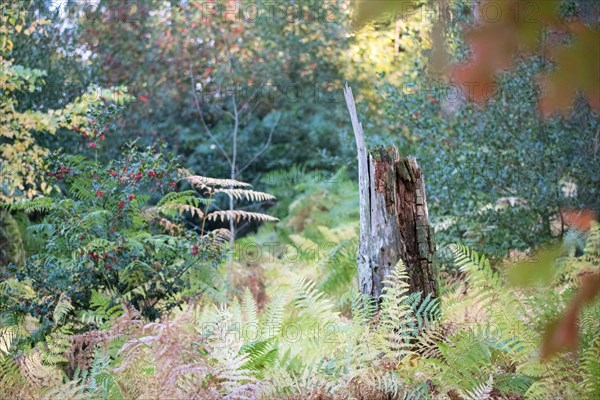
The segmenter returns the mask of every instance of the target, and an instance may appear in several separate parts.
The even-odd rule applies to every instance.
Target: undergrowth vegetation
[[[0,18],[0,400],[208,400],[212,399],[363,400],[600,400],[600,135],[598,2],[583,0],[414,0],[392,1],[302,0],[271,2],[240,0],[47,1],[23,0],[2,3]],[[384,151],[419,161],[422,171],[383,161]],[[415,269],[426,267],[431,296],[415,291]],[[366,270],[379,298],[359,293],[357,267],[363,290]],[[363,148],[374,156],[364,169]],[[399,229],[385,229],[391,218]],[[371,239],[386,231],[386,240]]]
[[[491,265],[487,258],[459,244],[446,247],[453,261],[440,272],[440,296],[436,299],[409,293],[406,270],[401,261],[387,279],[385,292],[379,302],[357,294],[352,269],[354,248],[351,244],[356,228],[355,214],[349,211],[344,218],[324,219],[316,230],[302,228],[307,219],[318,219],[330,204],[344,204],[348,184],[340,172],[335,184],[310,185],[290,208],[290,216],[277,225],[289,245],[304,251],[325,238],[331,241],[324,258],[314,258],[315,253],[285,255],[282,241],[279,253],[252,254],[253,260],[238,256],[236,264],[261,263],[263,270],[258,279],[269,283],[260,290],[250,286],[238,290],[231,301],[221,301],[212,296],[188,297],[175,308],[165,306],[173,297],[152,294],[162,318],[144,315],[136,297],[149,282],[163,282],[150,276],[137,283],[125,273],[121,281],[97,285],[86,300],[69,297],[68,288],[38,296],[53,306],[43,315],[6,306],[16,299],[33,299],[42,288],[31,281],[11,279],[2,283],[1,382],[4,398],[103,399],[175,398],[180,399],[260,398],[267,399],[383,399],[595,399],[600,393],[598,374],[600,302],[597,298],[582,310],[577,351],[540,359],[544,328],[563,313],[579,286],[579,276],[597,271],[600,252],[600,225],[595,223],[583,243],[582,252],[564,251],[554,264],[551,284],[517,288],[510,283],[505,265]],[[265,225],[256,236],[246,237],[239,245],[268,240],[274,230]],[[153,207],[164,208],[166,204],[191,205],[173,200],[181,193]],[[159,229],[156,235],[163,240],[185,241],[187,236],[161,236]],[[147,236],[138,241],[156,247],[156,237]],[[41,341],[40,325],[48,326]],[[141,213],[130,211],[142,221]]]

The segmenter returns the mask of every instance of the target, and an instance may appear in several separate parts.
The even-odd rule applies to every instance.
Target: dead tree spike
[[[356,108],[351,88],[346,84],[343,91],[352,124],[357,147],[358,159],[360,214],[360,225],[359,248],[357,258],[358,280],[360,292],[377,298],[381,295],[384,280],[400,259],[405,263],[410,280],[410,291],[437,296],[437,288],[433,260],[435,249],[433,230],[429,223],[423,173],[414,158],[400,157],[395,147],[375,149],[367,153],[362,126],[358,119]]]

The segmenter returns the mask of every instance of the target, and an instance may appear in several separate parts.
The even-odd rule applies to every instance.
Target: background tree
[[[239,121],[237,146],[248,150],[238,156],[239,165],[243,167],[269,140],[274,110],[280,113],[279,129],[273,132],[269,147],[263,155],[270,162],[254,163],[243,172],[252,180],[274,167],[283,168],[298,163],[307,163],[319,166],[332,164],[337,156],[350,156],[351,147],[344,145],[343,116],[341,89],[341,55],[348,46],[349,9],[344,2],[334,3],[331,9],[324,4],[301,0],[286,13],[287,8],[279,4],[275,15],[261,13],[258,17],[251,14],[253,2],[215,2],[213,7],[207,2],[152,1],[137,9],[134,17],[121,20],[108,16],[126,14],[127,2],[101,2],[95,18],[82,20],[80,42],[94,54],[94,65],[97,82],[106,85],[124,85],[133,89],[137,101],[127,110],[130,117],[120,125],[125,137],[139,137],[145,143],[162,139],[184,157],[185,164],[190,168],[201,169],[215,176],[229,176],[231,171],[222,167],[224,159],[222,151],[213,151],[218,141],[226,154],[232,154],[232,140],[231,98],[235,97],[239,108],[246,115]],[[202,120],[211,131],[213,138],[208,135]],[[298,148],[305,149],[300,152],[290,150]],[[193,78],[195,87],[190,85]]]
[[[65,82],[81,67],[78,56],[69,57],[75,49],[67,39],[62,47],[57,41],[57,36],[63,31],[57,26],[56,13],[50,10],[43,4],[35,2],[18,2],[3,8],[0,55],[0,83],[2,87],[0,116],[2,120],[0,150],[2,157],[0,165],[0,201],[9,202],[42,193],[48,193],[51,189],[46,180],[44,159],[51,149],[57,148],[54,136],[58,134],[67,142],[79,150],[93,142],[101,140],[103,131],[108,128],[101,124],[102,114],[115,114],[117,108],[127,99],[119,88],[109,89],[83,86],[71,87]],[[84,142],[76,140],[81,135],[88,139]]]

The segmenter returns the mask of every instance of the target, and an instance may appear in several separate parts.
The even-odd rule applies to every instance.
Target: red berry
[[[96,196],[100,198],[102,198],[104,194],[101,190],[99,190],[96,192]]]
[[[102,134],[100,137],[101,140],[105,140],[105,135]]]
[[[90,148],[95,148],[96,147],[96,143],[95,142],[91,142],[93,143],[90,143]]]
[[[57,177],[55,178],[62,179],[63,179],[63,175],[59,173],[58,172],[55,176]]]
[[[172,188],[176,187],[176,182],[172,181],[170,183],[169,181],[169,186],[174,187]]]
[[[123,209],[125,206],[125,201],[121,200],[118,205],[120,209]]]
[[[198,246],[197,245],[193,245],[191,254],[193,255],[191,256],[196,256],[199,252]]]
[[[110,171],[109,169],[109,173],[112,177],[116,177],[118,175],[112,168]]]
[[[106,269],[108,270],[112,270],[113,269],[112,265],[106,265]]]
[[[129,200],[132,201],[134,200],[135,196],[132,194],[131,193],[128,197]]]
[[[149,176],[152,177],[156,174],[155,173],[154,170],[149,170],[148,173]]]
[[[435,98],[429,95],[427,95],[427,99],[433,104],[438,104],[438,100]]]

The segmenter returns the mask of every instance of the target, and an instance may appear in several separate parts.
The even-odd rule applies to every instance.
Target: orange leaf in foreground
[[[573,41],[570,45],[551,48],[550,55],[555,64],[554,69],[542,76],[540,81],[543,92],[543,96],[540,103],[540,111],[546,117],[550,116],[556,112],[566,116],[572,111],[575,96],[577,92],[581,91],[594,111],[600,111],[600,82],[598,78],[600,69],[600,30],[587,27],[581,22],[568,24],[569,32],[573,37]]]
[[[576,350],[579,342],[578,323],[580,312],[584,305],[592,301],[600,292],[600,273],[595,272],[585,274],[580,276],[580,287],[576,294],[571,301],[569,306],[561,318],[548,325],[545,332],[542,347],[541,356],[542,360],[546,360],[553,355],[565,350],[570,351]]]
[[[561,212],[562,218],[565,224],[570,228],[578,230],[582,232],[586,232],[590,230],[592,222],[596,220],[596,215],[594,211],[589,209],[578,210],[574,209],[562,209]]]
[[[496,85],[492,70],[487,65],[483,65],[472,61],[457,67],[450,72],[451,80],[459,86],[465,96],[469,101],[473,101],[479,104],[485,104],[496,91]]]

